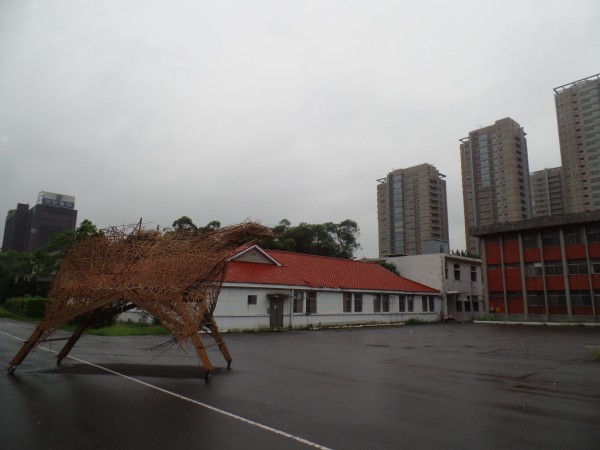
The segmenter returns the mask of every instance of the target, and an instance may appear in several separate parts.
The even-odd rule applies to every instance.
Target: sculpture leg
[[[40,323],[29,338],[29,339],[24,342],[21,348],[17,354],[13,358],[10,363],[8,370],[11,374],[15,371],[16,367],[22,363],[25,358],[34,347],[39,344],[39,340],[43,335],[45,330],[42,328],[42,324]]]
[[[61,350],[57,356],[57,365],[59,365],[64,357],[66,357],[75,344],[82,335],[85,330],[89,325],[94,315],[94,312],[92,312],[80,323],[65,345]]]
[[[211,315],[209,320],[206,325],[210,331],[211,336],[215,339],[215,341],[219,348],[224,358],[228,364],[227,367],[230,368],[232,360],[231,354],[230,354],[227,346],[214,320]]]
[[[203,343],[199,332],[195,332],[191,337],[192,342],[196,348],[196,350],[204,368],[209,373],[214,369],[209,359],[207,354],[206,349]]]

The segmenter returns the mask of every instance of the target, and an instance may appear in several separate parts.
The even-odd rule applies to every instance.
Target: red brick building
[[[597,321],[600,314],[600,211],[554,216],[471,228],[471,235],[481,238],[482,256],[485,290],[491,314],[500,314],[505,318],[517,320],[546,321]]]

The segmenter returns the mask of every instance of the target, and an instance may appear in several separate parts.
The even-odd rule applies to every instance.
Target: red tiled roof
[[[226,283],[239,283],[277,285],[298,286],[318,288],[349,289],[435,293],[440,292],[435,289],[394,274],[375,263],[319,256],[272,250],[263,250],[282,265],[238,261],[234,259],[229,262],[224,281]]]

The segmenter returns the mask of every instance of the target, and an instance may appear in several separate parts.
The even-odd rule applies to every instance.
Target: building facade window
[[[475,266],[471,266],[471,281],[476,282],[477,280],[477,268]]]
[[[422,298],[422,311],[425,312],[435,312],[435,306],[434,297],[424,296]]]
[[[373,311],[376,313],[381,312],[381,295],[376,293],[373,299]]]
[[[384,294],[383,293],[381,302],[382,312],[389,312],[390,310],[390,301],[389,294]]]
[[[544,266],[545,264],[545,269],[547,277],[548,276],[555,276],[559,275],[562,276],[563,274],[563,268],[562,261],[545,261]]]
[[[586,233],[587,241],[590,242],[600,242],[600,225],[598,224],[590,224],[586,226]]]
[[[343,311],[344,313],[348,313],[352,312],[352,294],[344,291],[343,296]]]
[[[354,294],[354,312],[362,312],[363,308],[363,298],[362,294]]]
[[[548,302],[549,306],[566,306],[567,303],[566,298],[566,293],[563,291],[548,291]]]
[[[568,261],[568,271],[570,275],[584,274],[588,274],[588,267],[587,260],[572,260]]]
[[[526,277],[539,277],[543,275],[542,263],[540,262],[532,262],[530,263],[526,263],[525,268],[525,273]]]
[[[294,291],[293,302],[293,313],[297,313],[300,314],[304,312],[304,292],[302,291],[296,291],[295,293]]]
[[[560,244],[560,238],[559,231],[557,230],[544,230],[542,233],[542,242],[544,247],[559,246]]]
[[[389,312],[390,310],[390,301],[389,294],[375,294],[374,299],[374,312]]]
[[[523,233],[522,238],[523,249],[534,248],[539,248],[538,236],[537,233],[533,232],[529,232],[527,233]]]
[[[592,306],[592,298],[591,294],[589,290],[573,290],[570,292],[571,296],[571,302],[573,306]]]
[[[408,295],[406,299],[407,301],[407,312],[413,312],[414,310],[414,299],[412,295]]]
[[[406,312],[406,296],[402,295],[400,295],[399,298],[399,312]]]
[[[317,293],[315,292],[310,292],[310,291],[306,293],[306,314],[316,314],[317,312]]]
[[[454,264],[454,279],[456,280],[460,280],[460,265],[458,264]]]
[[[257,303],[257,295],[248,295],[247,298],[247,304],[250,305],[256,305]]]
[[[545,306],[545,299],[544,292],[542,291],[528,291],[527,293],[527,297],[529,306]]]
[[[564,230],[564,234],[565,244],[569,245],[570,244],[578,244],[583,243],[583,235],[582,230],[583,229],[574,227],[572,228],[568,228]]]

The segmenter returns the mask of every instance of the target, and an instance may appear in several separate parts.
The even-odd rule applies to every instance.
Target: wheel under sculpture
[[[213,318],[213,314],[229,258],[239,246],[272,234],[272,230],[252,221],[240,224],[208,232],[179,232],[163,233],[143,229],[141,223],[136,226],[106,229],[102,236],[91,237],[71,246],[58,270],[49,296],[53,299],[46,311],[45,316],[10,363],[9,372],[14,372],[16,368],[34,348],[44,342],[54,340],[50,337],[58,329],[74,319],[78,319],[78,326],[57,356],[58,364],[66,356],[87,328],[135,307],[142,309],[159,321],[168,330],[179,345],[189,340],[196,350],[207,377],[213,369],[201,334],[211,335],[230,368],[232,358]]]

